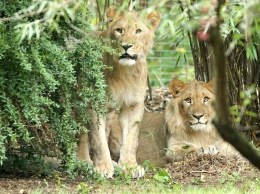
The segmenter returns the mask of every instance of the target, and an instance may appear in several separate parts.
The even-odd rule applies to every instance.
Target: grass
[[[76,189],[72,190],[69,188],[57,188],[52,190],[44,188],[34,190],[29,193],[36,194],[43,194],[47,192],[58,194],[86,193],[90,193],[119,194],[129,194],[136,193],[134,194],[149,193],[155,193],[166,194],[175,193],[182,194],[180,193],[193,194],[202,194],[206,193],[215,194],[224,193],[229,194],[244,194],[248,193],[253,194],[260,194],[260,187],[259,182],[248,181],[241,185],[237,186],[233,184],[227,184],[223,185],[209,186],[195,185],[183,186],[179,184],[171,184],[159,183],[154,181],[150,181],[144,180],[146,181],[140,181],[134,182],[130,184],[112,184],[108,182],[110,181],[105,181],[100,184],[96,184],[80,183]]]
[[[148,178],[136,180],[128,179],[115,178],[111,180],[103,180],[99,182],[83,182],[72,184],[62,184],[54,186],[47,184],[43,187],[32,190],[26,193],[35,194],[43,194],[47,193],[64,194],[78,194],[93,193],[116,194],[131,194],[154,193],[167,194],[174,193],[183,194],[181,193],[190,194],[208,194],[206,193],[215,194],[223,193],[228,194],[248,194],[260,194],[260,180],[256,178],[255,180],[248,180],[244,179],[239,181],[242,183],[237,182],[240,180],[231,180],[222,184],[220,179],[218,184],[211,185],[206,182],[202,183],[198,183],[194,185],[194,182],[189,183],[191,184],[182,185],[171,180],[170,182],[159,182],[154,179]]]
[[[191,194],[217,194],[221,193],[244,194],[260,194],[260,172],[253,167],[249,166],[243,171],[234,169],[218,168],[220,170],[217,173],[213,171],[209,173],[183,173],[178,175],[175,166],[172,170],[168,165],[164,168],[157,168],[152,166],[150,162],[145,162],[144,166],[147,171],[144,178],[137,179],[133,179],[128,175],[124,174],[121,169],[116,169],[115,174],[115,178],[109,180],[102,178],[99,176],[94,176],[95,178],[88,179],[85,175],[75,177],[75,181],[58,173],[46,179],[41,179],[36,176],[29,178],[6,178],[0,178],[0,194],[12,193],[31,194],[82,194],[93,193],[116,194],[135,194],[152,193],[167,194],[176,193],[180,194],[184,193]]]

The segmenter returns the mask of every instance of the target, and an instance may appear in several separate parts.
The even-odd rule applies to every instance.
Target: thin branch
[[[100,6],[98,0],[96,0],[97,10],[99,18],[99,24],[102,23],[103,20],[101,15]]]
[[[152,101],[153,99],[152,93],[152,89],[149,78],[149,74],[147,77],[147,84],[148,86],[150,99],[148,100]]]
[[[10,17],[4,18],[0,18],[0,22],[4,22],[13,20],[17,20],[22,19],[28,17],[29,17],[40,14],[41,13],[43,13],[49,10],[49,8],[46,8],[40,11],[36,10],[37,11],[31,11],[30,13],[20,14],[22,15],[17,15]],[[62,7],[71,3],[75,1],[73,0],[68,0],[60,4],[61,8]]]
[[[209,173],[209,171],[189,171],[192,173]]]

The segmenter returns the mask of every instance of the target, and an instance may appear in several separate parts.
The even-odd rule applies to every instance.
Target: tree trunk
[[[229,108],[227,88],[226,61],[224,44],[223,43],[218,24],[217,26],[211,28],[210,33],[210,44],[212,45],[213,53],[215,60],[215,66],[214,64],[215,70],[215,90],[216,98],[214,107],[215,107],[217,118],[213,123],[214,123],[223,139],[227,141],[233,145],[237,150],[255,166],[260,169],[260,156],[259,152],[255,150],[245,137],[245,136],[232,126],[231,117],[229,112]],[[219,8],[221,4],[221,1],[219,1],[219,6],[217,10],[219,14]]]

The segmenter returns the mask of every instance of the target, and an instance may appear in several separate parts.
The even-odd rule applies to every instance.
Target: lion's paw
[[[241,155],[239,152],[235,151],[235,155],[234,153],[235,156],[234,156],[238,161],[238,162],[246,164],[247,163],[249,163],[248,159]]]
[[[113,177],[114,171],[114,166],[112,161],[101,161],[95,164],[95,170],[100,174],[101,174],[102,177],[108,178],[108,179]]]
[[[200,148],[198,152],[198,155],[209,154],[215,155],[219,153],[219,151],[215,146],[211,145],[207,146],[205,146]]]
[[[140,178],[144,176],[145,172],[144,168],[140,166],[135,163],[119,163],[119,167],[127,174],[131,174],[132,178]]]
[[[144,168],[138,165],[136,166],[135,166],[130,169],[131,171],[132,178],[140,178],[144,176],[145,172]]]
[[[119,165],[118,164],[116,161],[112,160],[112,163],[114,167]]]

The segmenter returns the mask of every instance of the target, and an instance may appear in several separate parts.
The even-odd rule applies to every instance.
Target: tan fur
[[[144,115],[139,136],[139,144],[137,150],[137,161],[142,164],[145,160],[149,160],[152,164],[153,166],[157,167],[161,167],[165,166],[166,162],[165,154],[166,142],[166,131],[164,115],[165,114],[153,112],[145,112]]]
[[[133,177],[140,177],[144,175],[144,169],[137,165],[136,156],[136,151],[138,143],[139,125],[143,117],[144,105],[144,98],[146,90],[147,68],[146,57],[153,44],[154,32],[158,26],[161,18],[161,13],[155,11],[147,15],[146,18],[141,18],[137,12],[133,11],[118,12],[113,8],[108,8],[107,13],[108,19],[111,21],[108,26],[108,29],[99,34],[100,36],[112,40],[111,46],[119,52],[121,56],[113,55],[105,53],[103,60],[106,65],[113,68],[105,71],[105,79],[108,86],[108,91],[113,100],[107,103],[108,115],[98,117],[94,111],[90,110],[91,118],[89,136],[91,150],[93,151],[93,163],[96,169],[100,174],[109,178],[113,176],[114,169],[108,146],[108,139],[111,129],[116,108],[120,105],[119,121],[123,137],[120,149],[120,156],[118,162],[118,166],[131,173]],[[87,153],[83,151],[87,144],[86,142],[80,140],[77,153],[79,158],[89,162],[90,158],[86,157]],[[86,134],[82,133],[80,138]],[[99,119],[99,125],[96,124]]]
[[[166,162],[165,154],[166,142],[166,130],[165,123],[164,114],[155,112],[144,112],[143,119],[141,123],[139,136],[138,139],[138,146],[136,154],[138,164],[142,164],[144,161],[148,160],[153,166],[157,167],[161,167],[165,166]],[[109,137],[109,146],[112,158],[116,162],[119,158],[120,153],[120,149],[122,142],[122,132],[120,126],[119,128],[118,116],[116,115],[114,124]]]
[[[229,144],[225,142],[219,135],[217,131],[211,122],[215,113],[212,107],[212,103],[215,97],[213,91],[212,82],[206,83],[195,80],[189,83],[184,83],[178,80],[170,82],[170,88],[173,98],[167,105],[166,110],[165,117],[167,125],[167,150],[166,157],[169,162],[174,161],[179,161],[185,159],[185,157],[190,157],[202,154],[221,154],[230,157],[241,157],[236,150]],[[204,124],[198,124],[197,122],[206,123]]]

